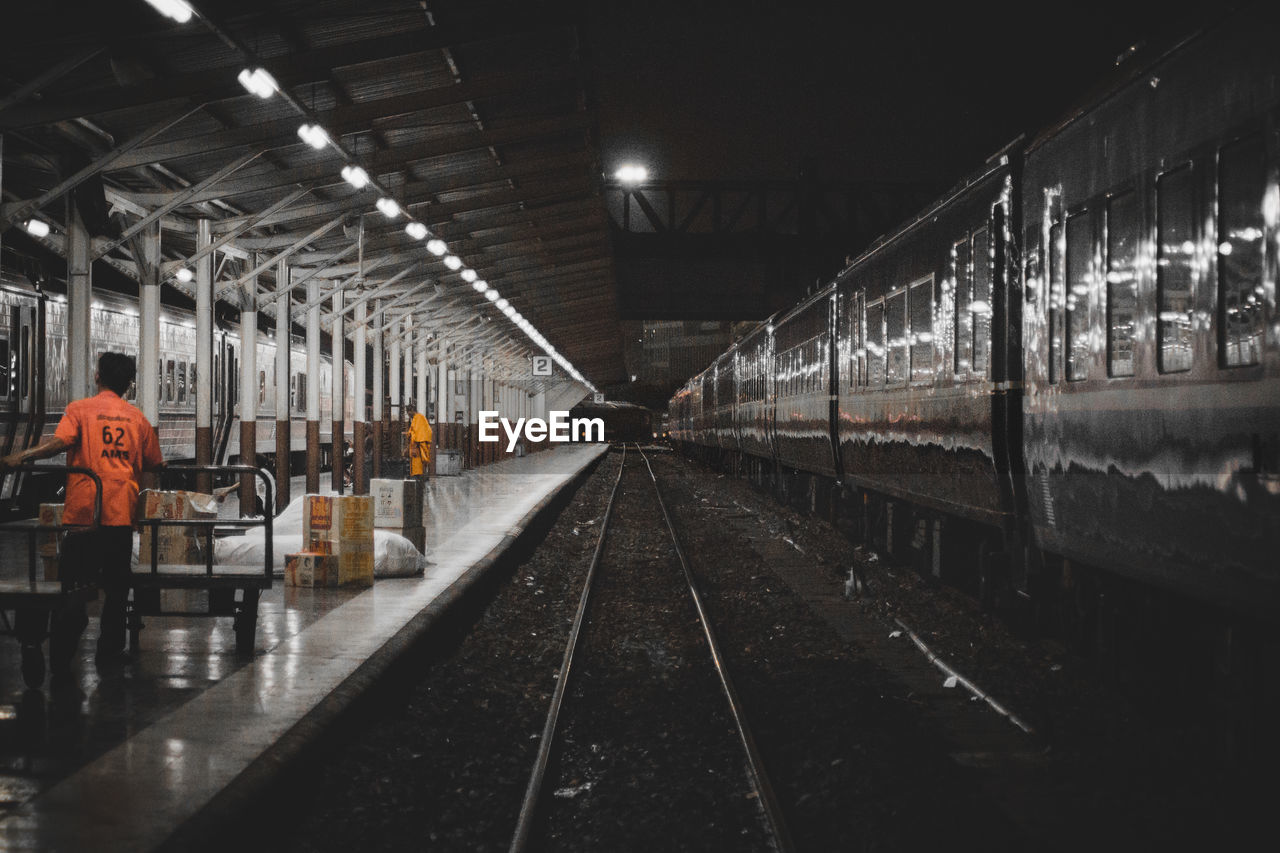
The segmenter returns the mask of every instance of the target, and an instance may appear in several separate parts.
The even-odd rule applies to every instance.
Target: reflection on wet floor
[[[109,829],[126,850],[160,839],[204,804],[446,588],[517,527],[534,505],[606,449],[589,446],[549,451],[430,481],[424,514],[429,565],[424,578],[382,579],[369,590],[286,588],[279,579],[260,601],[253,659],[237,658],[231,617],[145,616],[138,654],[125,665],[100,673],[92,659],[98,632],[98,601],[89,605],[90,623],[82,638],[71,682],[27,690],[20,675],[20,649],[15,637],[0,637],[0,846],[73,849]],[[26,542],[0,535],[0,576],[14,578],[26,574]],[[205,592],[165,591],[165,610],[201,610]],[[91,810],[82,805],[120,784],[125,787]],[[295,495],[304,494],[304,477],[291,484]]]

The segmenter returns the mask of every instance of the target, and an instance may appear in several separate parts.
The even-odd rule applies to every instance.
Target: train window
[[[933,278],[930,278],[912,285],[909,290],[908,306],[910,323],[910,358],[911,380],[917,382],[930,380],[933,376]]]
[[[307,375],[299,372],[296,376],[297,396],[297,410],[305,413],[307,404]]]
[[[4,362],[4,373],[6,378],[3,389],[5,397],[12,399],[16,397],[18,390],[19,360],[18,348],[9,349],[7,339],[5,345],[8,355]]]
[[[993,299],[992,290],[992,270],[989,231],[984,227],[973,234],[973,296],[970,306],[973,328],[973,357],[972,374],[983,378],[988,375],[991,332],[991,320]]]
[[[1070,381],[1087,379],[1089,366],[1089,316],[1091,285],[1090,265],[1092,250],[1091,224],[1087,212],[1081,212],[1068,218],[1066,225],[1065,281],[1067,285],[1065,310],[1066,314],[1065,332],[1066,378]]]
[[[180,403],[185,403],[187,398],[186,377],[187,362],[182,361],[177,363],[176,386],[176,401]]]
[[[1163,373],[1186,371],[1192,366],[1192,306],[1195,264],[1193,175],[1189,165],[1161,175],[1157,178],[1157,273],[1158,325],[1158,369]]]
[[[264,406],[266,402],[267,391],[266,376],[265,371],[259,371],[258,380],[258,402],[260,406]]]
[[[197,395],[197,386],[196,381],[197,377],[196,368],[196,363],[193,362],[188,365],[188,382],[190,399],[194,402]]]
[[[28,375],[29,371],[31,348],[31,327],[23,325],[21,332],[21,346],[17,364],[19,376],[19,400],[25,400],[29,393],[29,380]]]
[[[1065,271],[1063,265],[1063,227],[1061,222],[1054,222],[1049,229],[1046,276],[1048,281],[1048,371],[1050,384],[1060,382],[1062,374],[1063,348],[1063,311],[1065,304]]]
[[[886,371],[886,385],[892,386],[904,384],[907,380],[908,370],[906,321],[906,292],[904,288],[886,298],[885,309]]]
[[[0,399],[8,399],[10,395],[10,379],[12,372],[10,360],[10,350],[8,340],[4,338],[0,338]]]
[[[176,369],[174,360],[167,360],[166,364],[165,381],[165,392],[163,398],[164,402],[174,402],[175,398]]]
[[[215,353],[214,358],[213,389],[213,402],[216,404],[220,403],[222,395],[222,382],[220,381],[221,373],[221,358],[220,354]]]
[[[849,304],[849,337],[848,341],[849,363],[849,384],[852,389],[864,384],[865,380],[862,374],[862,367],[865,356],[865,351],[862,333],[864,322],[862,311],[862,293],[850,295]]]
[[[1137,259],[1141,225],[1136,193],[1126,192],[1109,198],[1107,206],[1107,268],[1106,277],[1108,374],[1113,377],[1132,376],[1134,372],[1134,345],[1137,303]]]
[[[884,300],[877,300],[867,305],[867,322],[866,326],[868,367],[868,387],[883,387],[885,379],[886,352],[884,345]]]
[[[1255,135],[1225,146],[1220,152],[1218,167],[1218,273],[1219,291],[1218,310],[1221,365],[1226,367],[1251,365],[1260,363],[1263,329],[1263,309],[1265,290],[1263,283],[1265,221],[1263,217],[1263,197],[1267,183],[1263,137]]]
[[[957,377],[962,378],[967,375],[972,365],[972,315],[970,311],[970,304],[972,300],[972,281],[971,248],[968,236],[963,240],[954,244],[952,252],[953,278],[955,285],[955,335],[954,370]]]

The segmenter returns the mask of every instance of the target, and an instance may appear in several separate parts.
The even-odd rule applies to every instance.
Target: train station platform
[[[608,445],[568,445],[429,481],[425,514],[428,567],[423,577],[381,579],[367,590],[288,588],[278,579],[260,602],[254,658],[236,658],[230,618],[146,617],[140,653],[121,670],[100,675],[92,660],[98,629],[95,604],[81,644],[73,686],[27,690],[20,675],[18,642],[0,637],[0,848],[7,850],[151,850],[163,844],[214,803],[235,802],[235,789],[259,787],[284,758],[310,741],[513,544],[532,519],[606,451]],[[3,576],[22,577],[26,563],[10,558],[0,565]]]

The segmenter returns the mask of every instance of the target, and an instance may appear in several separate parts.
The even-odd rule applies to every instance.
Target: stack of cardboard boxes
[[[370,483],[370,494],[374,502],[374,523],[377,528],[393,532],[406,538],[421,552],[425,554],[425,529],[423,524],[424,494],[423,482],[415,479],[372,479]]]
[[[60,533],[54,529],[37,533],[37,554],[43,565],[43,580],[54,581],[59,580],[59,555]],[[43,527],[56,527],[62,524],[64,504],[40,504],[38,514],[38,524]]]
[[[197,564],[205,562],[204,552],[207,530],[203,527],[173,526],[154,526],[143,524],[140,537],[139,571],[148,571],[151,565],[153,550],[158,554],[157,564]],[[144,519],[217,519],[217,500],[210,495],[196,492],[146,490],[139,495],[140,517]]]
[[[320,587],[367,587],[373,584],[373,560],[374,501],[368,496],[305,495],[303,510],[304,551],[286,556],[285,585]]]

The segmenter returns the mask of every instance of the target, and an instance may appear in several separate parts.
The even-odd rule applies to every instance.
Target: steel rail
[[[792,853],[795,849],[781,809],[765,769],[763,760],[750,729],[741,701],[728,672],[688,559],[681,544],[675,527],[662,496],[661,489],[649,461],[637,443],[636,448],[649,473],[676,552],[680,562],[709,647],[714,665],[727,698],[740,740],[747,754],[750,772],[756,787],[757,798],[773,833],[773,840],[779,853]]]
[[[509,848],[510,853],[522,853],[527,849],[535,818],[537,806],[542,798],[542,789],[560,713],[567,687],[577,645],[589,601],[592,588],[607,537],[608,527],[620,488],[626,463],[626,449],[624,444],[618,475],[602,519],[600,535],[589,567],[567,644],[534,766],[521,808],[515,833]]]

